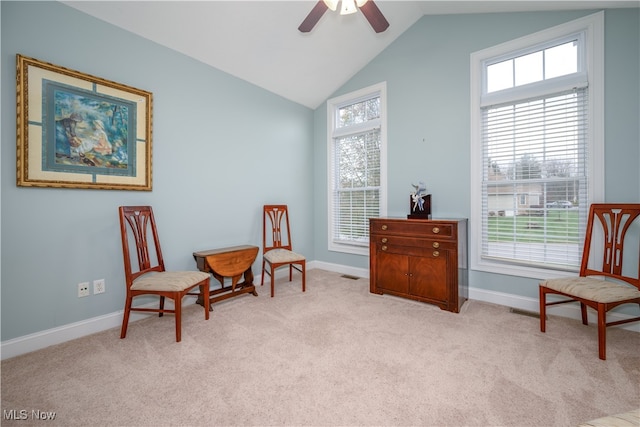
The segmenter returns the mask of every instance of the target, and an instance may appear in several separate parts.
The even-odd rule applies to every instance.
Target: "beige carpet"
[[[351,280],[330,272],[314,270],[308,272],[307,293],[300,292],[299,274],[292,284],[280,278],[274,299],[269,297],[268,287],[259,288],[259,296],[244,295],[215,305],[210,321],[205,320],[200,306],[186,306],[181,343],[175,343],[173,316],[147,318],[130,325],[127,339],[120,340],[117,328],[2,362],[2,425],[127,426],[201,425],[426,426],[574,426],[591,419],[640,407],[640,334],[616,328],[608,329],[608,361],[598,360],[595,326],[583,327],[579,321],[550,316],[546,335],[539,332],[539,319],[512,313],[505,307],[469,300],[458,315],[443,311],[434,306],[388,296],[370,295],[367,279]],[[56,413],[53,422],[32,419],[32,410]],[[27,413],[26,421],[6,419]]]

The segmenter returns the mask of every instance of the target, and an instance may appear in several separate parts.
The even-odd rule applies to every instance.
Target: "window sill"
[[[566,277],[574,277],[578,275],[577,271],[573,272],[564,270],[540,268],[531,266],[531,267],[519,265],[510,265],[503,263],[493,262],[486,260],[474,260],[471,264],[471,269],[476,271],[513,276],[544,280],[548,279]]]
[[[369,256],[369,246],[360,246],[341,244],[333,243],[329,243],[328,250],[330,251],[343,253],[354,254],[358,255]]]

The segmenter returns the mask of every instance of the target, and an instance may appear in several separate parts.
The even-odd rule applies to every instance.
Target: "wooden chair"
[[[640,320],[640,316],[607,323],[606,318],[608,311],[622,304],[634,303],[640,305],[640,254],[634,257],[624,258],[624,245],[626,236],[637,239],[636,243],[627,240],[628,247],[637,250],[640,243],[638,227],[631,233],[627,234],[632,224],[640,215],[640,204],[593,204],[590,208],[585,238],[585,243],[578,277],[571,277],[547,280],[540,283],[539,287],[540,303],[540,330],[545,333],[546,307],[553,305],[576,301],[580,303],[583,324],[588,325],[586,306],[590,307],[597,311],[599,358],[606,361],[606,327]],[[627,275],[622,269],[624,259],[634,262],[637,274],[635,278]],[[601,251],[592,251],[593,235],[598,232],[603,236],[604,246]],[[547,294],[556,294],[567,298],[558,301],[546,302]],[[598,280],[597,275],[601,279],[614,279],[612,280]],[[590,254],[595,258],[590,261]],[[602,257],[599,261],[595,255]]]
[[[164,263],[152,208],[148,206],[120,206],[119,212],[126,285],[126,298],[123,321],[121,331],[121,338],[125,338],[131,311],[150,312],[158,312],[160,318],[165,313],[175,313],[176,342],[181,342],[181,308],[182,300],[185,295],[203,295],[205,301],[209,301],[210,274],[198,271],[166,271]],[[141,295],[158,295],[160,299],[158,309],[131,306],[133,299]],[[174,309],[164,309],[165,298],[171,298],[174,303]],[[135,272],[132,266],[131,255],[135,251],[137,258],[137,268]],[[205,319],[209,320],[209,305],[204,303]],[[200,294],[189,292],[196,287],[200,287]],[[134,236],[130,244],[129,235]]]
[[[289,281],[292,281],[292,273],[294,268],[302,273],[302,291],[305,292],[306,261],[305,257],[292,251],[288,211],[287,205],[264,205],[263,210],[263,253],[261,287],[264,283],[264,277],[265,273],[271,275],[271,297],[274,297],[274,275],[277,268],[287,265],[289,266]],[[265,268],[268,263],[269,269]]]

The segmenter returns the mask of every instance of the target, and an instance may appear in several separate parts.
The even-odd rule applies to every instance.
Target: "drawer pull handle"
[[[382,243],[387,243],[388,241],[388,239],[386,238],[382,238]]]
[[[432,248],[437,248],[435,249],[439,248],[440,245],[439,242],[433,242],[432,246],[434,247]]]
[[[389,248],[385,245],[384,245],[381,247],[382,251],[385,251]]]
[[[441,230],[437,227],[434,227],[432,231],[433,231],[434,234],[438,234],[440,231]]]
[[[385,224],[381,226],[382,231],[383,230],[387,230],[388,226]]]
[[[433,254],[434,257],[438,257],[440,255],[439,252],[440,251],[434,251]]]

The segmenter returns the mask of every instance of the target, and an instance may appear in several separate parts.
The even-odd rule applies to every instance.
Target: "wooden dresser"
[[[462,305],[468,298],[467,234],[467,219],[435,220],[425,220],[390,218],[370,218],[370,293],[389,294],[437,305],[442,309],[458,313]]]

